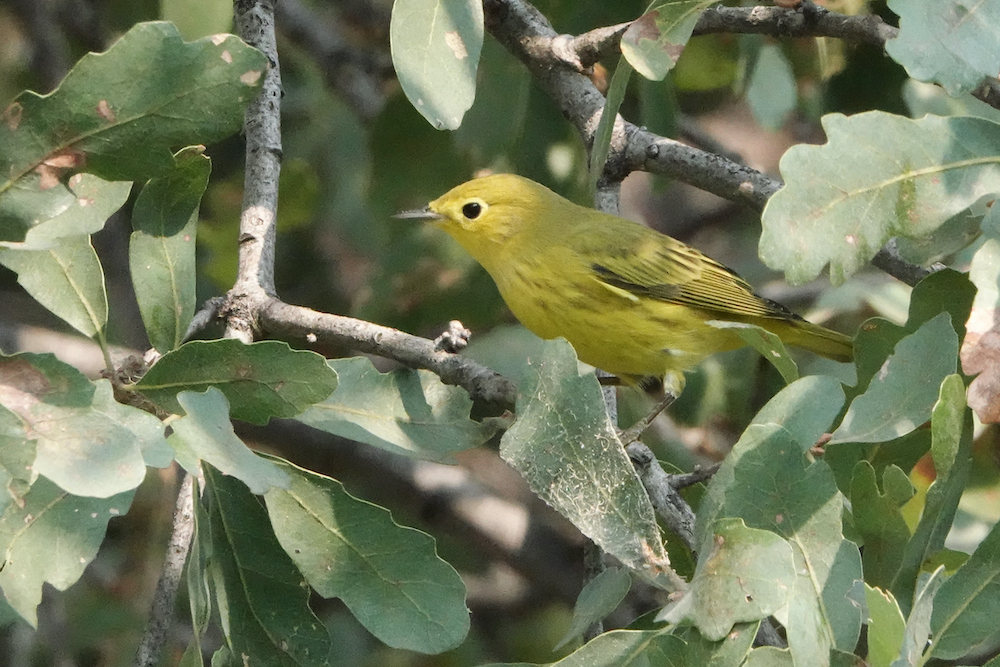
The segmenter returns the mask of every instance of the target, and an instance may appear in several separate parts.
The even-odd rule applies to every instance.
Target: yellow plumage
[[[713,353],[738,348],[745,344],[734,332],[706,324],[714,320],[756,324],[779,336],[784,342],[842,362],[852,359],[852,339],[799,318],[781,305],[756,295],[750,285],[729,269],[679,241],[631,221],[574,204],[541,185],[522,177],[501,173],[463,183],[429,204],[426,209],[402,213],[401,217],[430,218],[464,247],[491,275],[507,305],[522,324],[542,338],[566,337],[582,361],[631,381],[648,376],[667,377],[668,386],[682,384],[682,373]]]

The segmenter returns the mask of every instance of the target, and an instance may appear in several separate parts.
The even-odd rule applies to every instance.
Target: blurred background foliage
[[[577,201],[586,204],[586,154],[575,133],[517,60],[487,36],[481,60],[476,102],[456,132],[435,131],[411,106],[393,79],[388,44],[390,0],[280,0],[278,26],[283,86],[283,163],[278,221],[277,290],[284,300],[329,312],[347,314],[433,338],[456,318],[474,331],[471,353],[500,366],[526,343],[485,272],[440,231],[389,217],[398,210],[417,207],[482,170],[517,172]],[[738,159],[773,176],[783,150],[796,142],[822,142],[819,119],[824,113],[879,109],[906,114],[907,102],[932,103],[905,82],[905,71],[880,52],[827,39],[776,40],[760,35],[711,35],[693,38],[672,75],[663,82],[633,81],[621,113],[652,130]],[[526,580],[495,561],[488,544],[471,544],[457,532],[433,530],[444,522],[432,497],[377,470],[348,443],[331,443],[278,425],[268,430],[243,427],[244,434],[302,464],[334,475],[359,495],[391,508],[397,521],[433,531],[442,556],[468,575],[474,630],[462,648],[438,657],[391,652],[368,635],[334,602],[320,610],[342,648],[342,665],[466,665],[493,659],[552,661],[552,647],[567,629],[581,572],[567,565],[558,581]],[[6,627],[0,665],[127,665],[144,619],[169,528],[173,481],[168,470],[148,478],[127,517],[113,523],[103,553],[69,594],[45,602],[37,637],[19,623]],[[877,272],[863,273],[835,290],[824,282],[791,289],[756,259],[759,218],[752,211],[665,178],[636,173],[624,182],[621,212],[692,244],[737,270],[764,293],[817,321],[849,333],[873,313],[904,322],[909,290]],[[0,97],[10,100],[23,88],[48,93],[84,52],[102,50],[137,21],[173,20],[189,40],[231,29],[232,4],[227,0],[2,0],[0,4]],[[720,459],[754,413],[782,384],[776,373],[753,352],[742,350],[712,358],[688,380],[688,390],[650,440],[660,457],[683,469]],[[200,298],[223,294],[235,279],[243,152],[240,136],[207,148],[214,168],[198,228]],[[111,339],[126,348],[147,349],[126,273],[130,202],[94,240],[108,274],[112,304]],[[645,11],[645,0],[541,0],[535,3],[560,33],[575,34],[633,19]],[[7,351],[18,327],[66,330],[20,291],[13,274],[0,268],[0,326]],[[579,563],[580,540],[566,522],[552,515],[553,543],[542,546],[552,563]],[[883,2],[828,0],[823,6],[846,14],[873,12],[893,21]],[[492,485],[518,485],[511,471],[499,475],[474,452],[461,457],[468,469],[490,468]],[[646,411],[646,397],[624,392],[621,410],[624,423]],[[596,66],[593,79],[605,87],[616,62]],[[803,373],[827,361],[806,358]],[[628,621],[634,609],[624,609],[617,618]],[[321,350],[332,357],[349,350]]]

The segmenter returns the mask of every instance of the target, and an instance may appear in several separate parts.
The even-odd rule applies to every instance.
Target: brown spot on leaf
[[[13,102],[3,111],[3,117],[8,126],[11,131],[17,130],[22,117],[23,109],[21,104],[17,102]]]
[[[97,113],[108,122],[113,123],[116,121],[116,116],[106,99],[99,100],[97,107]]]
[[[246,72],[240,77],[240,81],[246,85],[250,86],[255,85],[260,78],[263,73],[259,70],[251,70]]]
[[[628,41],[636,43],[641,39],[659,40],[660,35],[660,31],[656,21],[659,15],[659,10],[653,10],[643,15],[631,23],[625,34],[623,39],[627,36]]]
[[[35,171],[39,174],[40,179],[39,186],[43,191],[59,185],[61,178],[65,173],[81,169],[86,163],[85,153],[73,148],[67,148],[57,153],[53,154],[36,167]]]
[[[233,62],[233,58],[231,52],[227,49],[221,52],[220,56],[222,60],[228,64],[230,64]]]
[[[461,35],[456,31],[449,31],[445,33],[445,43],[451,50],[456,59],[463,60],[468,57],[468,53]]]
[[[26,360],[19,358],[10,358],[0,361],[0,404],[23,417],[30,415],[32,407],[51,390],[51,384],[46,376]]]

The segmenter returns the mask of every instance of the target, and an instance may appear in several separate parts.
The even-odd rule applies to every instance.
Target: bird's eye
[[[472,220],[477,218],[482,212],[483,206],[479,203],[475,202],[471,202],[465,204],[462,208],[462,212],[465,218]]]

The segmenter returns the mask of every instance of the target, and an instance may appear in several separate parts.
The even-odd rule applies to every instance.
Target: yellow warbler
[[[746,345],[733,330],[710,325],[711,320],[756,324],[780,337],[784,342],[839,361],[850,361],[853,351],[851,338],[802,319],[783,306],[755,294],[750,285],[731,270],[681,242],[640,224],[575,204],[539,184],[517,175],[499,174],[476,179],[457,186],[422,209],[403,212],[396,217],[429,219],[446,231],[489,272],[510,310],[524,326],[543,338],[566,337],[582,361],[632,382],[651,375],[665,380],[666,388],[678,391],[683,385],[683,372],[712,354]]]

